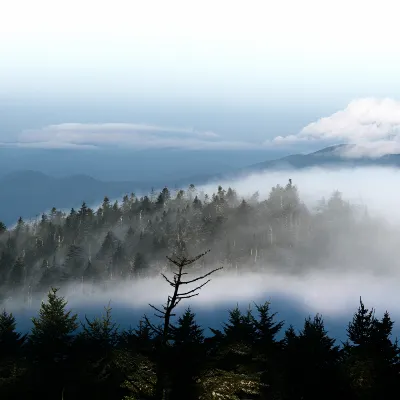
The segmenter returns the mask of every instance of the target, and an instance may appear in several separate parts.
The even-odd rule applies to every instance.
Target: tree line
[[[176,307],[179,303],[199,294],[214,270],[193,278],[184,278],[189,267],[203,258],[204,253],[192,259],[181,253],[167,259],[175,268],[173,274],[162,275],[173,290],[164,306],[150,306],[161,320],[158,324],[145,315],[135,329],[123,330],[113,321],[110,304],[106,307],[102,316],[92,319],[85,318],[83,323],[67,307],[67,302],[54,287],[48,292],[47,301],[43,301],[30,333],[23,335],[17,331],[15,317],[5,310],[0,314],[0,399],[98,399],[143,400],[216,399],[237,400],[241,399],[280,400],[349,398],[354,399],[391,399],[400,389],[399,346],[391,337],[393,322],[388,312],[378,319],[373,309],[366,309],[360,297],[360,306],[347,326],[347,341],[338,345],[326,330],[321,315],[306,318],[303,327],[297,331],[292,325],[283,330],[284,325],[270,309],[269,302],[255,305],[242,313],[238,307],[230,311],[228,321],[206,336],[202,327],[197,324],[194,312],[189,308],[175,317]],[[186,290],[186,284],[194,284],[194,288]]]
[[[334,192],[328,200],[322,199],[316,209],[310,209],[301,201],[297,187],[290,180],[285,186],[277,185],[272,188],[267,199],[261,201],[257,192],[247,198],[240,198],[235,190],[230,187],[226,190],[219,186],[216,192],[210,196],[197,190],[193,184],[186,190],[179,190],[173,195],[167,187],[157,194],[153,191],[149,195],[138,198],[132,193],[113,203],[106,196],[98,209],[92,209],[83,202],[82,208],[65,213],[54,208],[37,220],[29,222],[20,218],[14,228],[8,229],[0,222],[0,300],[11,297],[22,297],[27,301],[37,294],[44,294],[53,286],[58,287],[73,283],[84,283],[95,287],[100,283],[112,284],[120,280],[137,279],[143,276],[159,275],[166,267],[164,255],[183,251],[189,254],[198,254],[209,248],[215,249],[201,261],[201,267],[206,268],[210,265],[223,266],[225,271],[262,270],[279,266],[281,272],[299,273],[306,269],[335,258],[340,251],[332,250],[332,238],[342,237],[344,243],[352,241],[352,248],[341,250],[353,251],[360,257],[371,247],[368,242],[374,234],[374,223],[368,215],[344,200],[339,192]],[[366,239],[357,243],[353,240],[362,231]]]

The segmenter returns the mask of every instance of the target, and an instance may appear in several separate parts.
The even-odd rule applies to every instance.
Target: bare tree
[[[184,292],[180,292],[180,286],[202,281],[215,272],[224,267],[217,268],[203,275],[186,281],[182,280],[183,275],[189,274],[184,272],[184,268],[189,265],[194,263],[210,251],[207,251],[193,258],[188,258],[184,256],[175,256],[175,258],[166,257],[170,262],[176,266],[177,269],[174,273],[173,280],[169,279],[165,274],[161,274],[174,290],[172,296],[168,296],[167,302],[161,309],[149,304],[157,313],[156,317],[163,319],[163,324],[158,327],[151,323],[145,314],[145,321],[152,330],[160,336],[160,359],[157,366],[157,379],[155,395],[155,400],[163,400],[164,394],[165,360],[165,349],[167,345],[169,337],[170,322],[171,318],[176,315],[172,312],[182,300],[194,297],[198,295],[200,290],[212,280],[208,279],[193,289]]]

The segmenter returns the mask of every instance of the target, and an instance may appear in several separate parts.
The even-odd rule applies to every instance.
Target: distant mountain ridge
[[[80,206],[84,200],[89,205],[100,201],[107,195],[112,198],[137,190],[148,190],[147,186],[143,183],[137,182],[103,182],[86,175],[76,175],[63,178],[55,178],[40,172],[28,170],[29,171],[15,171],[0,178],[0,221],[2,221],[7,225],[14,223],[21,216],[25,219],[32,218],[55,207],[58,209],[62,209]]]
[[[53,207],[60,209],[69,209],[73,207],[79,207],[84,200],[89,206],[101,202],[105,195],[111,198],[119,198],[126,194],[133,192],[137,194],[150,192],[151,188],[158,190],[165,186],[172,188],[187,186],[191,183],[199,185],[209,182],[218,182],[234,179],[250,173],[256,173],[273,169],[301,169],[313,167],[326,167],[389,166],[400,167],[400,154],[387,155],[379,158],[363,158],[353,159],[341,157],[339,150],[348,145],[342,145],[330,146],[308,154],[295,154],[284,157],[255,164],[240,169],[236,169],[226,173],[202,174],[185,178],[173,179],[161,179],[152,182],[130,181],[101,181],[87,175],[74,175],[62,178],[53,177],[37,171],[29,170],[16,171],[0,177],[0,220],[7,225],[13,224],[21,216],[25,219],[29,219],[49,210]]]
[[[298,169],[314,167],[323,167],[336,166],[347,167],[370,166],[389,166],[400,167],[400,154],[392,154],[374,158],[368,157],[352,158],[341,156],[341,150],[353,148],[356,145],[350,144],[340,144],[338,145],[330,146],[314,152],[306,154],[295,154],[274,160],[266,161],[261,163],[253,164],[241,170],[244,172],[254,172],[271,169],[280,168],[293,168]]]

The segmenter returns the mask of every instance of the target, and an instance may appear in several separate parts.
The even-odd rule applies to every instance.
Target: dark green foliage
[[[400,354],[400,350],[397,344],[397,339],[393,343],[390,337],[392,332],[393,324],[387,311],[381,320],[376,318],[374,309],[368,310],[364,305],[360,297],[360,305],[347,329],[348,337],[348,341],[345,345],[344,351],[346,352],[346,366],[353,389],[359,393],[360,398],[390,398],[390,394],[395,390],[399,390]]]
[[[4,309],[0,315],[0,355],[2,358],[17,355],[19,351],[24,343],[27,335],[23,335],[16,331],[16,322],[15,318],[12,313],[7,313]]]
[[[219,186],[212,196],[203,195],[192,185],[186,190],[179,190],[175,196],[165,187],[161,192],[138,198],[133,194],[124,196],[121,205],[105,197],[99,210],[91,210],[84,202],[78,211],[73,209],[66,215],[54,208],[36,222],[28,223],[20,218],[15,228],[8,230],[0,223],[0,294],[2,299],[13,296],[29,299],[32,286],[38,295],[61,282],[74,281],[90,292],[106,281],[109,286],[120,279],[136,279],[161,272],[174,290],[163,307],[156,310],[163,323],[160,327],[145,318],[136,329],[121,332],[112,320],[110,306],[100,318],[88,319],[78,334],[78,317],[66,309],[67,301],[51,288],[27,338],[17,332],[14,317],[5,311],[0,315],[0,399],[71,399],[160,400],[164,392],[168,400],[193,399],[209,400],[222,399],[296,400],[301,399],[392,399],[400,390],[399,348],[396,340],[392,340],[393,321],[387,312],[379,319],[361,303],[348,328],[348,341],[340,346],[329,336],[319,315],[306,319],[300,332],[288,326],[281,341],[277,339],[284,323],[276,320],[268,302],[242,312],[238,307],[230,312],[228,321],[206,338],[190,307],[174,321],[174,309],[180,301],[197,294],[201,284],[193,292],[185,286],[194,270],[201,271],[199,279],[207,276],[207,266],[222,263],[240,272],[241,267],[251,265],[256,271],[274,263],[293,273],[285,259],[296,257],[299,266],[315,264],[324,254],[334,234],[351,235],[355,228],[375,233],[374,226],[368,218],[354,218],[354,210],[337,191],[314,212],[309,211],[301,202],[297,187],[290,180],[287,185],[273,187],[267,201],[260,201],[257,191],[250,199],[239,199],[234,189]],[[216,250],[204,260],[200,256],[192,260],[187,255],[194,251],[201,252],[209,244]],[[165,268],[164,257],[167,252],[175,257],[170,259],[173,268]],[[172,270],[174,275],[173,281],[167,276]]]
[[[16,331],[16,321],[13,315],[4,310],[0,315],[0,398],[14,398],[16,399],[25,394],[22,385],[22,378],[24,377],[26,370],[24,367],[23,347],[27,335],[22,335]]]
[[[147,268],[147,263],[145,258],[142,253],[138,252],[135,256],[134,258],[133,267],[133,275],[137,277],[142,277],[145,275]]]
[[[111,315],[111,307],[107,306],[105,309],[105,314],[100,318],[97,317],[90,321],[86,316],[85,318],[86,322],[83,326],[83,332],[81,335],[84,337],[88,344],[104,351],[107,351],[117,345],[119,339],[118,332],[118,327],[116,323],[112,322]]]
[[[310,265],[316,265],[322,257],[334,234],[351,234],[351,229],[370,229],[372,237],[375,230],[369,219],[354,218],[356,209],[342,199],[340,193],[334,193],[317,212],[310,212],[302,203],[296,186],[291,181],[286,185],[273,187],[267,201],[260,201],[256,192],[250,199],[239,199],[235,189],[218,186],[216,193],[210,196],[200,192],[191,184],[187,190],[177,190],[175,195],[166,187],[160,193],[138,198],[133,194],[124,196],[122,202],[112,202],[106,196],[98,210],[91,210],[84,201],[78,210],[72,209],[67,215],[53,207],[49,214],[43,214],[38,221],[27,223],[20,218],[16,226],[0,235],[0,291],[9,296],[14,296],[30,284],[38,291],[46,291],[50,284],[79,283],[91,276],[86,269],[90,260],[96,272],[96,279],[108,281],[106,285],[112,285],[121,278],[159,274],[163,270],[165,253],[186,255],[201,252],[209,246],[216,250],[207,257],[207,263],[215,264],[223,263],[239,272],[243,267],[251,265],[254,270],[262,270],[271,265],[280,265],[281,271],[301,272]],[[50,262],[55,257],[57,261],[57,270],[46,271],[40,267],[44,259]],[[295,271],[291,270],[293,258],[299,266]],[[21,276],[21,259],[25,263],[23,280]],[[20,257],[17,266],[10,279],[16,260]],[[337,212],[340,223],[334,223]]]
[[[73,314],[65,309],[67,302],[64,298],[57,295],[58,289],[52,288],[48,294],[47,303],[42,303],[38,317],[32,318],[33,326],[29,339],[31,345],[35,352],[39,358],[46,357],[62,357],[66,351],[72,339],[72,335],[78,327],[77,314]]]
[[[195,314],[188,308],[178,320],[176,326],[172,326],[170,330],[170,338],[172,345],[169,354],[171,377],[171,392],[170,396],[173,398],[198,399],[200,392],[199,385],[196,383],[200,376],[201,370],[205,360],[205,353],[202,345],[204,341],[203,329],[195,322]]]
[[[80,333],[73,335],[78,326],[77,317],[66,310],[66,302],[53,288],[48,295],[48,302],[42,304],[38,318],[33,319],[34,326],[25,345],[26,337],[17,332],[15,318],[4,310],[0,315],[0,394],[7,399],[57,398],[63,393],[64,398],[85,399],[93,396],[97,399],[158,399],[157,382],[162,382],[163,390],[170,400],[189,399],[213,399],[224,396],[229,399],[313,399],[322,397],[329,399],[391,399],[399,388],[400,380],[397,342],[390,339],[393,323],[386,312],[380,320],[360,302],[360,307],[348,328],[349,341],[341,347],[329,336],[319,315],[305,320],[303,328],[297,333],[290,325],[286,330],[282,342],[276,338],[284,323],[276,321],[268,302],[242,313],[238,307],[229,312],[229,321],[223,325],[222,331],[214,330],[212,337],[205,339],[203,330],[196,322],[194,313],[188,307],[174,324],[171,320],[165,336],[147,319],[140,323],[137,329],[120,332],[116,323],[112,321],[110,306],[106,307],[103,315],[92,319],[86,318]],[[159,365],[163,365],[164,380],[159,381]]]
[[[9,277],[9,281],[14,288],[18,289],[24,284],[25,280],[25,267],[24,258],[21,256],[16,259],[16,260],[14,264]]]

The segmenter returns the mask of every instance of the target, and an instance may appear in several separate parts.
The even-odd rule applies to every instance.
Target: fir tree
[[[0,314],[0,357],[15,356],[18,352],[24,343],[26,339],[27,335],[23,335],[16,331],[16,322],[15,318],[12,313],[8,313],[4,309]]]
[[[146,260],[142,253],[138,252],[137,252],[134,259],[133,268],[134,274],[138,277],[144,276],[148,267]]]
[[[23,256],[19,256],[15,262],[10,275],[9,280],[11,284],[14,288],[19,288],[24,284],[25,278],[25,264]]]
[[[67,300],[57,295],[58,289],[53,288],[49,291],[47,303],[42,302],[38,317],[32,318],[33,327],[29,338],[30,344],[39,350],[35,353],[40,357],[55,357],[64,355],[71,341],[73,332],[78,328],[77,318],[77,314],[72,314],[71,311],[66,311]]]
[[[203,329],[195,322],[195,314],[188,308],[178,320],[176,325],[170,327],[170,340],[173,342],[170,351],[171,390],[170,394],[171,398],[198,399],[200,394],[200,389],[198,384],[196,383],[199,378],[205,359],[205,354],[202,345],[204,341]]]

